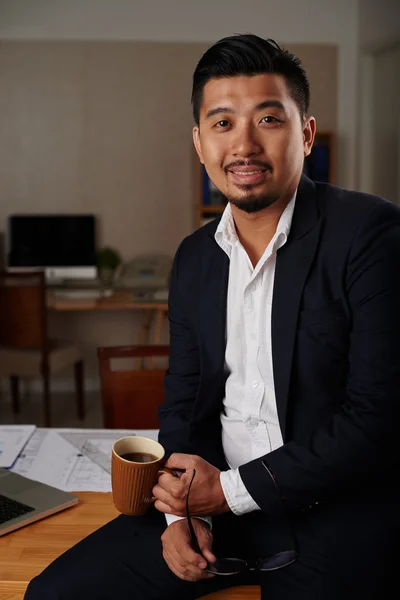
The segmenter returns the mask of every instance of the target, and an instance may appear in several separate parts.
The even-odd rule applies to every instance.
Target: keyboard
[[[0,494],[0,524],[1,524],[27,513],[35,510],[34,508],[26,505],[17,501],[4,496]]]
[[[52,292],[54,296],[61,298],[70,299],[97,299],[101,298],[105,296],[107,297],[111,294],[104,293],[104,291],[99,289],[57,289]]]

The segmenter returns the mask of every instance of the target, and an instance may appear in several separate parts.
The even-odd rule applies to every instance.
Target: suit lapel
[[[229,270],[229,259],[225,252],[221,249],[217,243],[213,240],[213,246],[210,250],[209,256],[204,256],[204,277],[202,278],[204,282],[203,311],[203,330],[206,339],[211,341],[210,349],[212,349],[212,361],[215,365],[217,372],[224,363],[225,350],[226,330],[227,293]]]
[[[208,230],[207,243],[203,248],[202,265],[202,271],[199,277],[202,283],[198,300],[199,304],[200,326],[200,347],[202,367],[202,371],[207,377],[202,379],[201,385],[205,385],[207,390],[210,383],[213,391],[208,390],[203,402],[197,411],[207,413],[211,402],[218,412],[220,408],[220,404],[215,405],[214,392],[222,401],[221,392],[219,385],[225,384],[223,379],[226,341],[226,332],[227,292],[229,272],[229,260],[226,254],[215,241],[214,236],[218,221]],[[202,416],[197,414],[196,419]]]
[[[303,290],[317,247],[319,238],[321,221],[317,208],[316,189],[314,184],[310,180],[303,176],[298,189],[290,234],[287,242],[277,253],[272,310],[272,352],[275,390],[278,414],[283,437],[285,441],[287,405],[294,346],[296,336],[298,316]]]
[[[190,440],[197,453],[201,454],[204,458],[222,470],[229,468],[224,458],[221,436],[220,414],[224,395],[224,369],[226,329],[226,309],[229,268],[229,260],[226,254],[215,241],[214,236],[219,220],[205,230],[206,237],[205,242],[202,246],[202,255],[201,270],[196,274],[199,282],[198,293],[196,300],[198,321],[197,325],[199,342],[201,370],[200,386],[198,392],[198,398],[190,422]]]

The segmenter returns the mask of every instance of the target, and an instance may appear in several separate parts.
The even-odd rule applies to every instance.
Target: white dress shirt
[[[271,320],[272,300],[277,250],[285,244],[290,230],[296,197],[296,193],[282,213],[275,233],[257,265],[253,266],[237,235],[230,205],[226,207],[215,235],[216,241],[230,258],[227,306],[225,367],[229,374],[226,382],[225,393],[221,415],[222,441],[225,457],[231,469],[221,473],[220,480],[229,508],[238,515],[260,509],[243,484],[238,467],[284,445],[277,412],[273,373],[271,334]]]
[[[221,472],[220,481],[228,504],[233,513],[240,515],[260,508],[250,495],[243,483],[238,469],[241,465],[266,454],[284,444],[277,414],[272,362],[271,319],[272,298],[276,261],[276,251],[285,244],[290,230],[296,197],[296,193],[282,213],[275,233],[257,265],[253,266],[237,235],[230,204],[225,209],[215,235],[215,240],[230,258],[227,303],[225,367],[228,372],[221,416],[223,450],[230,470]],[[168,525],[182,517],[166,514]]]

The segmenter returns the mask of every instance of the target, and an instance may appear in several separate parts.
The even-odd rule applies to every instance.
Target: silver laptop
[[[23,476],[0,468],[0,536],[38,520],[72,506],[78,502],[78,498],[72,494],[62,491],[50,486],[34,481]]]

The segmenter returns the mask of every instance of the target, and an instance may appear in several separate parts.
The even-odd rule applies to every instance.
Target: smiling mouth
[[[263,169],[253,169],[251,170],[248,169],[244,170],[237,169],[228,171],[233,183],[240,186],[243,185],[256,185],[261,184],[265,181],[267,174],[267,170]]]
[[[230,172],[236,175],[244,176],[257,174],[265,172],[264,170],[260,170],[244,171],[234,170],[236,171],[230,171]]]

